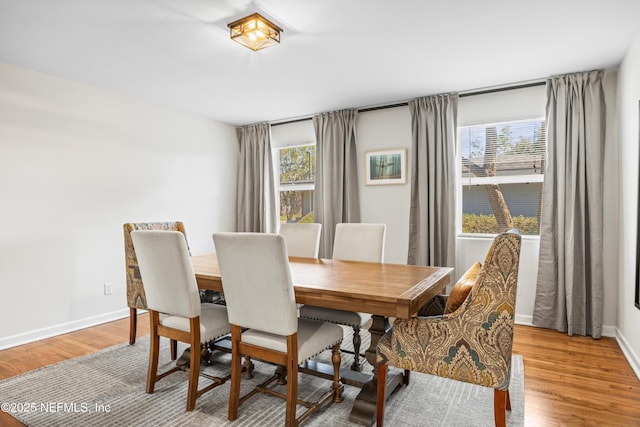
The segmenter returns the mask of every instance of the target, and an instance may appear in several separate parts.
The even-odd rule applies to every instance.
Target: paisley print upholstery
[[[422,317],[427,316],[441,316],[444,312],[448,299],[448,295],[438,295],[433,298],[418,311],[418,316]]]
[[[143,285],[133,244],[130,232],[136,230],[164,230],[179,231],[186,235],[183,222],[174,222],[131,223],[124,224],[125,267],[126,271],[127,295],[128,306],[132,308],[147,309],[147,303]]]
[[[377,346],[377,364],[387,364],[408,370],[416,371],[502,390],[508,390],[510,376],[519,256],[521,240],[518,231],[510,231],[497,236],[493,242],[471,293],[460,309],[452,313],[434,317],[417,317],[409,319],[396,319],[393,328],[382,337]],[[442,298],[422,308],[421,314],[431,313],[444,303]]]

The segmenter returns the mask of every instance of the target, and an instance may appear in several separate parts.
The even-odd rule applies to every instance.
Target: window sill
[[[457,239],[472,240],[493,240],[498,234],[491,234],[469,233],[458,233],[456,236]],[[540,241],[540,235],[521,235],[523,240]]]

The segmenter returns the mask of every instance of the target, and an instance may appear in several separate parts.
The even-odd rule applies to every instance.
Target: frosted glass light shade
[[[230,31],[230,38],[235,41],[255,51],[268,47],[280,42],[280,35],[283,30],[259,14],[254,12],[254,14],[228,24]]]

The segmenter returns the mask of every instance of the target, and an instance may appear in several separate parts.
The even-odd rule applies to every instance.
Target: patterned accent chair
[[[416,317],[409,319],[396,319],[393,328],[382,337],[377,347],[378,380],[377,387],[377,425],[381,427],[383,423],[388,364],[405,370],[405,384],[410,370],[484,386],[494,389],[494,414],[496,426],[506,426],[506,410],[510,408],[508,387],[510,380],[516,296],[521,238],[516,229],[497,235],[493,242],[473,288],[461,306],[455,312],[435,317]]]
[[[162,230],[179,231],[186,235],[185,229],[182,222],[175,221],[173,222],[128,223],[123,224],[124,232],[125,262],[126,272],[127,294],[127,301],[130,308],[130,331],[129,342],[132,346],[136,341],[137,318],[137,309],[148,309],[146,297],[134,248],[130,233],[135,230]],[[172,360],[176,360],[177,344],[173,339],[171,342],[171,354]]]

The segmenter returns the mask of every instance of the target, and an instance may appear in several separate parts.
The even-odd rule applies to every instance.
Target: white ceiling
[[[294,118],[343,108],[375,106],[438,93],[469,90],[541,79],[552,75],[617,66],[640,27],[640,0],[339,0],[0,0],[0,61],[10,63],[118,93],[185,110],[237,125]],[[280,44],[255,53],[229,39],[227,23],[257,10],[285,29]]]

